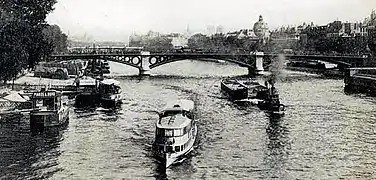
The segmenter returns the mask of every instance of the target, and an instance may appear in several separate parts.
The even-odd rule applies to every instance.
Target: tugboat
[[[246,99],[248,98],[248,89],[245,85],[238,82],[237,80],[233,79],[223,79],[221,82],[221,89],[228,97],[231,101]]]
[[[262,93],[265,97],[264,101],[261,101],[258,105],[259,108],[264,111],[273,116],[282,116],[284,115],[285,107],[284,105],[280,103],[279,97],[279,93],[278,92],[274,86],[274,83],[268,83],[268,81],[266,81],[265,84],[268,89]],[[270,88],[269,85],[269,84],[271,84]]]
[[[31,129],[41,129],[60,126],[68,123],[69,119],[69,110],[67,106],[62,101],[62,93],[54,90],[46,90],[46,92],[43,88],[40,92],[33,92],[31,97],[32,105],[32,109],[33,109],[30,113],[30,125]]]
[[[112,109],[117,107],[118,106],[122,103],[121,92],[120,82],[113,79],[105,79],[99,83],[100,105],[104,108]]]
[[[172,104],[167,106],[164,110],[159,113],[159,119],[155,122],[156,129],[155,140],[153,144],[154,153],[156,157],[162,161],[163,165],[167,168],[173,164],[183,161],[188,154],[193,150],[193,146],[195,142],[197,134],[197,127],[196,122],[194,118],[194,101],[182,99]]]

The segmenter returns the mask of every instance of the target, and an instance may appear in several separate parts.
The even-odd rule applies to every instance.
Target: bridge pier
[[[264,56],[264,52],[256,52],[256,58],[255,67],[255,71],[256,75],[263,75],[264,73],[263,60]]]
[[[254,67],[250,68],[248,68],[248,74],[251,76],[260,75],[264,75],[264,69],[263,64],[264,52],[256,52],[255,55],[255,60]]]
[[[151,74],[149,64],[149,57],[141,57],[141,67],[139,69],[139,76],[150,76]],[[146,51],[142,51],[141,54],[142,55],[150,55],[150,52]]]
[[[150,76],[151,74],[150,69],[147,65],[146,67],[143,67],[139,68],[139,76]]]

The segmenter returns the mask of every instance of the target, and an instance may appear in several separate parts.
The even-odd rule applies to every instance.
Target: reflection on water
[[[67,128],[54,133],[32,134],[26,125],[0,126],[0,179],[7,179],[275,179],[376,179],[376,119],[374,111],[376,107],[376,99],[343,94],[343,80],[332,80],[302,73],[287,73],[285,78],[275,86],[279,89],[282,104],[286,105],[286,115],[279,119],[272,119],[256,107],[241,108],[223,98],[218,86],[221,78],[246,74],[248,69],[231,65],[202,62],[183,61],[164,65],[152,70],[153,76],[144,78],[133,76],[138,73],[137,69],[117,65],[110,67],[119,72],[112,75],[121,82],[124,102],[119,110],[111,113],[100,111],[71,112],[70,121]],[[166,170],[161,167],[151,153],[151,145],[154,139],[154,123],[157,117],[149,110],[160,110],[169,99],[186,98],[194,100],[197,105],[198,128],[199,132],[196,147],[188,159],[179,165]]]
[[[291,177],[287,177],[287,169],[288,165],[286,164],[290,147],[289,148],[290,144],[288,136],[288,130],[284,123],[283,119],[277,118],[270,118],[267,124],[266,130],[267,138],[266,143],[267,149],[264,156],[264,162],[266,167],[265,176],[266,179],[275,178],[289,179]]]
[[[2,126],[0,129],[0,142],[1,146],[0,151],[0,171],[3,176],[0,178],[11,179],[26,179],[30,178],[33,179],[48,178],[52,177],[54,173],[58,172],[60,169],[58,166],[58,157],[61,153],[59,150],[59,143],[63,140],[62,137],[63,129],[51,129],[46,131],[42,134],[35,134],[30,132],[29,125],[23,122],[22,124],[14,126]]]

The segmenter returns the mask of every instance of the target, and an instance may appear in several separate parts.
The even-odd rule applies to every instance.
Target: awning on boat
[[[28,101],[26,100],[18,93],[13,93],[8,95],[2,98],[6,100],[7,100],[11,102],[24,102]]]

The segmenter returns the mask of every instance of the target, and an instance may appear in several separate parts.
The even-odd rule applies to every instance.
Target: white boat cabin
[[[112,79],[106,79],[102,81],[101,81],[99,85],[100,92],[103,94],[120,94],[121,92],[120,82],[116,80]]]
[[[194,128],[194,117],[193,113],[194,105],[193,101],[185,100],[181,100],[171,106],[167,106],[160,114],[159,119],[156,124],[156,146],[158,152],[163,153],[161,152],[170,153],[179,152],[184,150],[189,147],[190,140],[193,135],[192,129]]]
[[[36,108],[38,109],[46,111],[56,111],[60,109],[62,105],[63,105],[61,95],[62,97],[62,93],[57,91],[47,90],[49,91],[45,91],[37,92],[33,93],[32,97],[31,98],[32,102],[32,106],[35,110]]]

